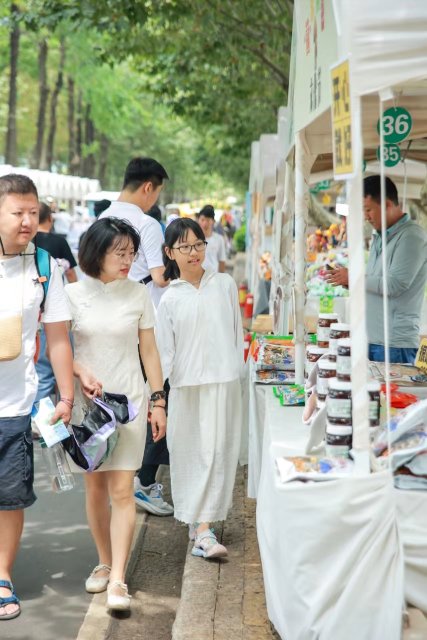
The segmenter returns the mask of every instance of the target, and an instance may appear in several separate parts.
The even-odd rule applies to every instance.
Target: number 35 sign
[[[382,122],[384,142],[388,144],[402,142],[409,134],[412,127],[412,118],[409,112],[405,108],[399,107],[393,107],[388,109],[383,113]],[[378,133],[380,133],[380,124],[378,119],[377,128]]]

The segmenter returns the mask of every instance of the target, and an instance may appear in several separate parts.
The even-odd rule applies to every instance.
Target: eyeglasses
[[[194,244],[184,244],[177,247],[173,247],[171,248],[179,250],[181,254],[186,255],[192,254],[191,253],[192,249],[194,248],[196,252],[200,252],[204,251],[207,244],[207,242],[205,241],[200,241],[202,240],[198,241]]]

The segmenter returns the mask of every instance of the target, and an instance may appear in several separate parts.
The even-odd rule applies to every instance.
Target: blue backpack
[[[40,323],[41,316],[44,311],[51,273],[50,254],[45,250],[39,247],[36,247],[35,260],[36,269],[38,274],[38,280],[43,287],[43,297],[40,306],[39,321]],[[40,354],[40,334],[37,330],[36,337],[36,346],[34,358],[34,362],[36,363]]]
[[[42,284],[43,288],[43,297],[42,301],[40,305],[40,316],[44,311],[44,309],[48,290],[51,273],[50,255],[44,248],[36,247],[35,262],[38,275],[38,281]]]

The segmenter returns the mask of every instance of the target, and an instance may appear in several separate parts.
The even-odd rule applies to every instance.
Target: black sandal
[[[7,597],[0,597],[0,608],[5,606],[9,604],[14,604],[18,605],[18,609],[12,613],[0,615],[0,620],[9,620],[15,618],[19,616],[21,612],[20,601],[15,592],[13,586],[12,582],[5,580],[0,580],[0,587],[9,589],[11,592],[11,596]]]

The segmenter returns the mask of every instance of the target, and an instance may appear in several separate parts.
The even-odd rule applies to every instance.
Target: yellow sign
[[[423,338],[420,345],[417,355],[416,359],[415,364],[416,367],[422,369],[423,371],[427,371],[427,338]]]
[[[342,179],[353,175],[352,127],[351,114],[350,83],[349,62],[348,60],[332,68],[331,72],[332,90],[332,127],[333,143],[334,175],[335,179]]]

